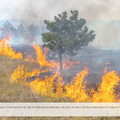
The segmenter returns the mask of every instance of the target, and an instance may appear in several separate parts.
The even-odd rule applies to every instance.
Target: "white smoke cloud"
[[[80,17],[84,17],[87,20],[107,20],[116,19],[120,19],[119,12],[120,14],[120,6],[119,8],[120,1],[118,0],[76,0],[72,1],[68,0],[5,0],[1,0],[0,3],[0,18],[1,20],[10,19],[16,19],[21,20],[19,19],[26,20],[36,20],[53,19],[54,16],[64,11],[77,10],[79,11],[79,15]]]
[[[120,6],[120,0],[72,0],[74,1],[70,0],[0,0],[0,20],[17,20],[21,21],[21,23],[27,24],[27,22],[29,20],[53,20],[54,18],[54,16],[56,16],[59,14],[64,11],[67,11],[68,15],[70,15],[70,11],[73,10],[78,10],[79,12],[79,18],[83,18],[86,19],[87,23],[88,26],[95,31],[96,35],[96,39],[92,42],[92,45],[97,46],[99,40],[103,49],[119,49],[119,45],[120,41],[119,42],[120,34],[120,29],[111,23],[106,23],[112,20],[119,20],[120,18],[120,9],[119,4]],[[100,22],[95,23],[94,21],[96,20],[98,21],[102,21],[103,22],[98,23]],[[107,21],[104,24],[103,21]],[[27,20],[27,21],[23,21],[26,20]]]

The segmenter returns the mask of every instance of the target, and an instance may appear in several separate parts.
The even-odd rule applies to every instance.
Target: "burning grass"
[[[29,92],[31,93],[30,94],[34,94],[43,97],[48,97],[49,100],[58,101],[56,100],[62,101],[67,100],[65,101],[86,102],[119,102],[120,100],[118,96],[115,92],[115,86],[119,84],[120,79],[116,72],[115,71],[111,71],[107,73],[107,67],[105,67],[104,71],[104,75],[103,75],[101,84],[98,85],[97,90],[91,89],[89,89],[89,93],[87,92],[87,88],[86,83],[82,82],[87,79],[86,78],[86,77],[89,73],[88,72],[89,69],[85,67],[85,69],[79,72],[71,78],[72,80],[70,84],[68,84],[67,79],[66,81],[65,76],[60,74],[59,71],[59,67],[60,69],[59,63],[54,61],[55,60],[49,60],[51,61],[46,60],[46,57],[49,50],[48,48],[45,48],[44,51],[37,45],[34,42],[33,47],[35,49],[37,57],[35,61],[31,56],[31,59],[22,59],[23,54],[19,52],[17,53],[12,49],[9,41],[10,37],[8,36],[9,37],[5,39],[5,38],[0,41],[1,45],[0,50],[1,50],[0,54],[5,55],[1,57],[1,60],[4,59],[3,63],[1,63],[1,77],[6,76],[10,76],[11,74],[11,77],[7,77],[7,80],[10,79],[10,84],[14,83],[13,84],[15,87],[18,83],[21,88],[23,87],[21,85],[28,87],[30,89],[28,93],[29,97]],[[72,62],[68,60],[64,60],[66,61],[63,61],[63,67],[64,71],[67,69],[71,68],[74,64],[79,64],[79,62]],[[27,94],[24,90],[24,92],[20,91],[20,94],[24,93]],[[8,61],[8,55],[12,59]],[[8,92],[7,95],[9,96],[11,93]],[[43,78],[43,74],[46,74],[44,77]],[[47,74],[49,71],[49,75]]]
[[[23,59],[23,54],[21,53],[16,53],[11,47],[9,42],[8,40],[9,45],[7,47],[6,42],[0,42],[2,43],[0,49],[0,62],[0,93],[1,97],[0,98],[0,102],[119,102],[120,100],[118,96],[116,95],[114,87],[119,83],[120,79],[116,72],[114,71],[107,72],[107,68],[105,68],[103,77],[101,78],[102,80],[101,84],[97,85],[97,91],[92,88],[91,88],[87,90],[87,83],[84,83],[85,80],[87,80],[86,77],[89,73],[87,67],[83,70],[78,72],[79,73],[74,76],[72,76],[72,82],[69,84],[65,84],[66,80],[65,77],[60,75],[58,71],[59,67],[59,64],[54,61],[47,61],[46,58],[47,53],[47,49],[46,48],[44,53],[41,48],[38,46],[34,44],[34,47],[36,51],[37,56],[37,60],[34,60],[30,55],[28,60],[27,58]],[[104,120],[102,119],[108,120],[119,119],[119,117],[114,118],[106,117],[89,117],[85,118],[81,117],[48,117],[50,118],[42,117],[13,117],[9,118],[7,117],[3,117],[2,120],[4,120],[8,119],[9,120],[16,119],[23,120],[21,119],[31,120],[35,119],[42,120],[46,119],[50,120],[68,120],[66,119],[77,120],[83,119],[87,120],[89,119],[96,120]],[[65,70],[68,69],[73,66],[74,63],[78,64],[78,62],[71,62],[67,60],[63,62],[63,66]],[[52,72],[52,74],[48,75],[46,74],[44,78],[43,79],[43,74],[44,74],[48,72]],[[33,78],[35,75],[36,77],[37,78],[30,81],[28,81],[29,78]],[[2,41],[6,41],[6,39],[2,39]],[[7,52],[10,51],[11,53]]]
[[[102,77],[102,83],[98,86],[98,90],[96,91],[93,89],[89,89],[89,94],[87,93],[86,88],[86,84],[83,84],[83,81],[85,77],[88,73],[88,68],[86,68],[86,69],[77,74],[76,77],[73,77],[73,80],[71,84],[68,84],[64,85],[64,82],[62,76],[61,76],[57,73],[49,77],[47,75],[43,80],[42,78],[38,78],[35,80],[28,83],[31,88],[32,88],[34,92],[41,95],[42,96],[48,96],[52,98],[62,98],[67,97],[76,102],[115,102],[120,100],[118,99],[117,99],[114,88],[116,84],[117,86],[120,79],[116,72],[114,71],[108,72],[107,74]],[[19,65],[18,69],[16,69],[12,75],[12,77],[11,82],[16,81],[16,77],[17,78],[15,75],[20,75],[20,78],[22,78],[23,74],[27,75],[28,76],[33,74],[31,73],[36,73],[33,71],[34,72],[30,72],[30,74],[23,70],[23,65],[21,69]],[[25,82],[26,81],[26,77],[24,76],[22,80],[21,82]],[[40,73],[38,70],[37,72]],[[21,72],[21,74],[20,74],[20,70]],[[55,82],[56,80],[57,82],[57,83]],[[18,73],[19,73],[19,74],[15,74]]]
[[[0,40],[0,54],[2,55],[9,56],[12,60],[12,58],[21,59],[22,57],[22,53],[20,53],[20,52],[16,54],[14,50],[13,52],[13,48],[12,50],[10,42],[11,36],[8,34],[7,38],[4,38]]]
[[[29,86],[28,84],[25,84],[21,82],[20,81],[11,83],[10,81],[11,75],[14,71],[14,69],[19,65],[23,65],[23,63],[25,67],[29,68],[29,71],[31,71],[35,69],[39,69],[39,64],[31,62],[27,62],[23,60],[10,59],[10,58],[6,56],[2,56],[1,54],[0,59],[0,69],[1,67],[0,74],[0,102],[54,102],[52,101],[56,102],[59,101],[63,102],[66,101],[70,102],[71,100],[68,98],[54,98],[54,99],[50,97],[42,96],[41,96],[36,93],[32,92],[32,90]]]

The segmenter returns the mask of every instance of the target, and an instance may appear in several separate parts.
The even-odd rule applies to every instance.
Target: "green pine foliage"
[[[45,23],[48,30],[48,32],[42,34],[42,38],[44,45],[43,43],[43,47],[48,47],[53,53],[58,55],[59,56],[60,64],[60,71],[62,71],[62,59],[63,55],[67,55],[72,56],[76,55],[79,49],[81,49],[82,46],[87,46],[89,42],[92,42],[94,40],[95,36],[94,32],[93,30],[89,30],[87,26],[85,26],[86,22],[85,19],[81,18],[80,20],[78,17],[78,11],[74,10],[75,11],[71,11],[71,15],[72,16],[68,17],[66,12],[62,12],[62,14],[58,14],[58,16],[55,16],[54,19],[56,21],[50,22],[49,20],[45,20],[44,23]]]

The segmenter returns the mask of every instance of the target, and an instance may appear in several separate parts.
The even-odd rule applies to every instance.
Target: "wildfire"
[[[81,73],[78,73],[76,77],[74,77],[73,83],[69,85],[66,85],[65,88],[67,92],[66,91],[66,96],[71,98],[72,99],[73,99],[77,102],[83,102],[89,98],[89,97],[86,93],[85,85],[83,85],[83,82],[84,78],[88,73],[88,68],[85,68],[85,70],[80,72]]]
[[[44,50],[44,54],[41,48],[37,45],[34,43],[33,46],[34,50],[35,49],[37,57],[37,61],[35,62],[37,62],[42,66],[51,66],[51,65],[46,59],[46,57],[48,50],[46,47]]]
[[[28,69],[23,66],[25,65],[19,66],[14,71],[14,72],[11,76],[10,82],[15,82],[20,81],[26,83],[30,84],[29,85],[33,90],[33,92],[35,92],[43,96],[50,96],[54,98],[59,98],[68,97],[75,101],[76,102],[113,102],[120,101],[120,99],[116,99],[115,89],[114,89],[120,80],[120,79],[116,72],[115,71],[111,71],[107,73],[107,65],[105,68],[103,72],[104,74],[102,78],[102,83],[98,86],[98,90],[96,92],[93,88],[89,90],[90,94],[87,93],[85,84],[88,84],[82,81],[86,80],[85,78],[88,74],[88,68],[86,68],[82,71],[77,74],[73,78],[73,82],[72,80],[71,84],[66,84],[65,86],[64,81],[65,81],[58,71],[60,67],[58,62],[56,62],[53,60],[47,61],[46,58],[47,54],[49,51],[48,47],[43,50],[37,45],[34,42],[33,47],[35,49],[37,57],[37,58],[35,61],[30,55],[25,58],[24,60],[26,61],[30,61],[39,63],[41,67],[38,71],[38,69],[33,70],[32,72]],[[23,55],[22,53],[15,53],[15,52],[11,47],[10,40],[11,38],[9,34],[8,37],[0,40],[0,54],[7,56],[9,56],[12,60],[12,58],[21,59]],[[63,61],[63,69],[68,69],[74,65],[72,64],[79,64],[79,62],[71,62],[70,60],[67,60]],[[52,70],[53,74],[49,76],[46,75],[45,78],[40,77],[41,74],[47,72]],[[44,66],[47,66],[47,69],[44,70],[40,69]],[[35,77],[33,80],[29,81],[29,79],[33,78],[34,76]],[[110,64],[111,63],[107,63],[106,65]]]
[[[31,55],[27,55],[24,60],[27,61],[35,62],[34,61],[34,60]]]
[[[104,68],[103,72],[106,76],[107,72],[107,65],[111,64],[110,63],[106,63],[105,66],[105,70]]]
[[[11,76],[10,82],[11,81],[12,82],[16,81],[17,82],[19,80],[21,80],[21,82],[25,82],[27,80],[25,79],[32,76],[36,76],[35,75],[40,73],[40,71],[36,69],[32,72],[28,71],[30,70],[26,68],[24,68],[24,65],[20,66],[18,66],[18,68],[14,70],[14,72]]]
[[[70,59],[68,60],[63,61],[63,69],[68,69],[68,68],[73,66],[73,64],[79,64],[80,62],[79,61],[73,62],[70,61]]]
[[[98,91],[96,92],[94,92],[94,94],[92,98],[94,101],[95,102],[116,102],[117,101],[116,98],[115,92],[114,88],[116,84],[117,86],[120,79],[118,75],[117,77],[117,73],[114,72],[116,71],[112,71],[108,73],[106,74],[108,75],[104,75],[102,78],[102,82],[98,88]]]
[[[3,55],[8,56],[12,59],[13,58],[17,59],[21,59],[22,57],[22,53],[18,52],[20,53],[15,53],[15,52],[11,47],[10,41],[11,37],[8,33],[8,35],[7,38],[4,38],[0,40],[0,54]]]
[[[28,36],[28,38],[35,40],[36,38],[32,36]]]
[[[54,76],[49,77],[45,76],[47,77],[43,80],[39,79],[37,79],[34,81],[30,83],[30,85],[33,89],[33,91],[38,93],[39,94],[43,96],[43,95],[48,96],[52,96],[50,97],[54,96],[54,91],[53,93],[54,88],[53,83],[54,85],[54,80],[57,75],[57,74],[52,75]]]
[[[55,68],[57,68],[56,71],[57,74],[59,72],[59,68],[60,68],[59,62],[55,62],[54,60],[49,61],[49,63],[46,59],[46,56],[49,51],[49,49],[48,48],[44,48],[44,53],[43,51],[39,46],[34,43],[33,44],[33,48],[35,49],[37,57],[37,60],[35,62],[39,63],[41,67],[42,66],[49,66],[50,67],[50,71],[54,69]],[[71,62],[70,60],[66,60],[64,61],[63,62],[63,69],[67,69],[71,67],[72,66],[74,65],[72,64],[79,64],[78,60],[77,62]]]

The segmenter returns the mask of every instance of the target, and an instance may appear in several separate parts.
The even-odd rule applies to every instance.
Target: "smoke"
[[[119,38],[120,37],[119,34],[120,33],[119,28],[115,26],[116,22],[117,21],[113,21],[113,23],[111,23],[108,21],[115,20],[119,20],[120,18],[119,14],[120,12],[120,6],[119,8],[120,1],[118,0],[83,0],[76,0],[72,1],[68,0],[22,0],[18,1],[14,0],[3,0],[5,1],[1,1],[0,8],[0,19],[3,20],[19,20],[20,22],[21,23],[27,26],[29,25],[27,24],[36,23],[40,20],[53,20],[54,18],[54,16],[56,16],[62,12],[65,11],[69,14],[67,15],[70,16],[70,11],[73,10],[78,10],[79,12],[79,18],[85,18],[87,22],[88,27],[89,27],[94,30],[96,34],[96,39],[90,44],[96,47],[100,45],[102,49],[117,49],[119,48],[118,45],[120,43]],[[41,24],[41,22],[37,23],[40,24],[39,23]],[[30,21],[31,19],[32,21],[32,22]],[[119,25],[118,22],[117,25]]]
[[[66,0],[43,0],[23,0],[19,1],[13,0],[3,0],[5,1],[1,1],[0,8],[0,19],[9,19],[28,20],[40,20],[49,19],[53,19],[54,16],[64,11],[77,10],[79,11],[79,17],[83,17],[89,21],[90,20],[104,20],[119,19],[120,7],[119,8],[120,1],[118,0],[112,1],[114,0],[76,0],[72,1]]]
[[[92,45],[99,49],[99,48],[103,49],[114,50],[112,49],[116,50],[119,49],[120,40],[119,42],[120,35],[119,24],[120,26],[120,21],[109,21],[105,22],[101,21],[93,21],[92,23],[91,21],[90,28],[94,29],[95,33],[96,33],[96,37],[95,40],[90,44]]]

